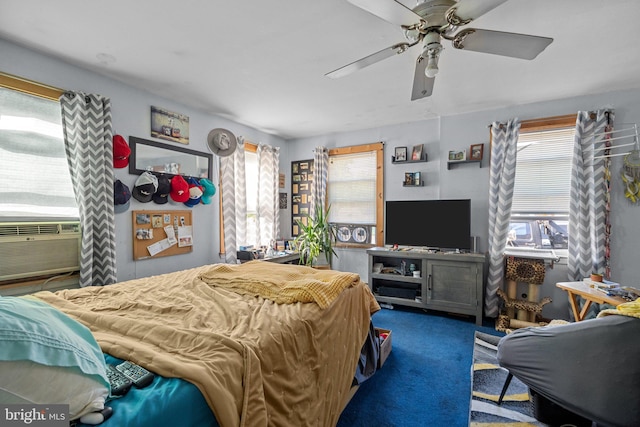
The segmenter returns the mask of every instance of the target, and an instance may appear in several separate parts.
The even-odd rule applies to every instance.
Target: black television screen
[[[462,199],[458,200],[421,200],[399,201],[386,201],[385,228],[384,232],[386,245],[413,246],[453,250],[457,249],[464,250],[471,250],[470,217],[470,199]]]

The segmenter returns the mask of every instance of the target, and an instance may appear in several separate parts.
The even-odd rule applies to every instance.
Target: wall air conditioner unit
[[[59,222],[24,222],[0,223],[0,281],[20,279],[78,271],[80,267],[80,250],[81,240],[80,223],[76,221],[61,221]]]

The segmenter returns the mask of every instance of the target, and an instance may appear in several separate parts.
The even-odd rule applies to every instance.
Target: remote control
[[[140,366],[129,361],[126,361],[116,366],[116,369],[129,379],[133,384],[137,388],[142,388],[147,386],[152,383],[154,378],[154,374]]]
[[[116,369],[113,365],[107,364],[106,368],[107,375],[111,388],[111,396],[121,396],[128,392],[133,384],[133,382],[123,374]]]

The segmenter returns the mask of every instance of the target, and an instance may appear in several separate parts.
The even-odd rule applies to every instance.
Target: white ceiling
[[[533,61],[456,50],[446,41],[432,97],[410,102],[413,73],[419,47],[339,79],[327,79],[325,73],[404,40],[400,29],[342,0],[171,0],[56,0],[0,0],[0,37],[58,57],[66,61],[179,102],[288,139],[367,128],[594,93],[640,87],[640,2],[636,0],[510,0],[467,26],[551,37],[555,41]],[[400,0],[411,8],[416,1]]]

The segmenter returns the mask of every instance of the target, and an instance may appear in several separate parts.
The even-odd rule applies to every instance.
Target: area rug
[[[499,407],[497,403],[508,373],[508,371],[498,365],[496,356],[499,337],[476,331],[474,341],[471,389],[471,397],[469,419],[469,427],[475,427],[538,426],[542,427],[547,425],[536,420],[533,415],[533,406],[530,401],[528,388],[514,376]]]

